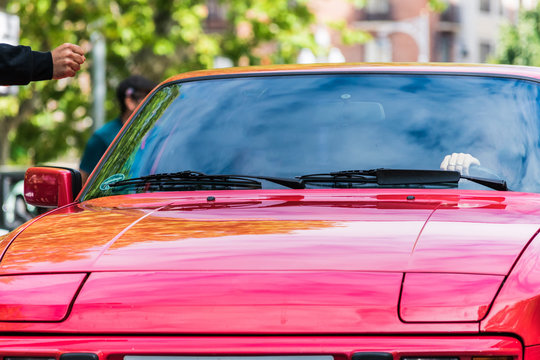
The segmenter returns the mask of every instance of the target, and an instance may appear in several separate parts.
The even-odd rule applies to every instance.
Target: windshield
[[[400,169],[439,169],[445,156],[454,153],[467,153],[479,160],[480,166],[472,166],[471,174],[476,170],[484,177],[505,179],[510,190],[540,192],[539,156],[539,120],[538,84],[532,81],[483,76],[375,74],[311,75],[268,76],[207,79],[170,84],[158,90],[138,113],[115,144],[87,190],[84,199],[116,194],[107,184],[114,181],[156,174],[189,170],[210,174],[245,174],[263,176],[288,177],[353,169],[395,168]],[[461,180],[459,187],[471,186],[468,181]]]

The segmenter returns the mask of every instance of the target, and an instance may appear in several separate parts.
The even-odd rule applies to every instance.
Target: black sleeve
[[[26,46],[13,46],[6,44],[0,44],[0,85],[25,85],[32,81],[47,80],[52,79],[53,71],[53,67],[52,56],[50,52],[42,52],[32,51],[30,47]]]

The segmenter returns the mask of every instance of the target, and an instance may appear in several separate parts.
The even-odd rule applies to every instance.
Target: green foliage
[[[430,10],[437,13],[441,13],[445,11],[446,10],[448,6],[448,2],[444,0],[428,0],[428,5]]]
[[[364,7],[366,4],[367,0],[349,0],[347,1],[355,6],[355,7],[360,8]]]
[[[345,21],[341,21],[337,22],[333,22],[328,25],[337,30],[341,35],[341,40],[343,44],[348,45],[367,42],[372,39],[371,34],[365,31],[349,27]]]
[[[20,88],[16,98],[0,99],[0,130],[4,129],[4,137],[9,132],[11,162],[35,164],[53,160],[73,149],[82,150],[91,132],[91,84],[89,71],[92,60],[90,40],[92,33],[99,32],[105,37],[107,45],[107,118],[117,117],[118,107],[115,101],[115,86],[129,74],[141,74],[159,82],[179,72],[212,67],[215,56],[227,56],[236,65],[294,62],[301,47],[316,47],[309,26],[315,21],[304,0],[217,0],[226,12],[222,28],[205,31],[209,22],[207,0],[6,0],[6,11],[20,16],[21,26],[20,43],[42,51],[50,50],[67,41],[80,45],[87,51],[87,61],[75,78],[34,83]],[[6,158],[0,152],[0,163]]]
[[[537,7],[531,10],[521,11],[517,25],[505,25],[501,31],[501,38],[498,53],[495,60],[497,63],[536,66],[540,66],[540,3]]]
[[[295,61],[299,50],[304,47],[314,47],[315,43],[309,27],[314,19],[306,4],[306,0],[298,0],[294,1],[286,0],[222,0],[221,2],[227,9],[226,19],[231,26],[223,33],[220,43],[224,56],[232,59],[235,65],[245,65],[240,59],[249,59],[249,64],[272,63],[291,63]],[[257,49],[264,44],[268,44],[275,39],[274,48],[269,57],[261,54]]]

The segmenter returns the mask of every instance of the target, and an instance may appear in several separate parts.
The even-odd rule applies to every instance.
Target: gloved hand
[[[441,164],[440,167],[441,170],[454,171],[459,171],[463,175],[469,175],[469,169],[471,165],[475,165],[480,166],[480,161],[476,158],[469,154],[461,153],[454,153],[450,155],[446,155]]]

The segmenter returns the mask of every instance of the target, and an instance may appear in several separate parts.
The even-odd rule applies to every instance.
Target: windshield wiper
[[[108,185],[113,188],[126,187],[143,187],[148,190],[154,190],[161,191],[174,190],[180,187],[186,188],[189,190],[194,189],[198,190],[203,189],[207,189],[211,190],[218,189],[240,188],[257,189],[262,188],[262,183],[253,179],[269,181],[283,186],[295,189],[300,189],[305,187],[300,180],[274,177],[245,175],[236,175],[222,174],[210,175],[194,171],[188,170],[174,173],[165,173],[155,174],[134,178],[118,181]]]
[[[433,170],[371,169],[373,170],[350,170],[327,173],[305,175],[294,178],[285,178],[265,176],[221,174],[210,175],[203,173],[189,170],[180,172],[154,174],[130,179],[122,180],[108,184],[112,188],[122,188],[131,187],[142,188],[146,190],[163,191],[176,190],[180,187],[185,190],[214,190],[235,188],[262,189],[262,184],[258,180],[268,181],[286,187],[294,189],[304,189],[309,183],[321,183],[376,184],[382,186],[411,185],[436,185],[456,187],[460,179],[465,179],[496,190],[507,191],[507,183],[503,180],[488,179],[462,175],[458,171]]]
[[[461,175],[458,171],[435,170],[388,169],[373,169],[369,170],[349,170],[336,172],[306,175],[297,177],[303,184],[312,183],[331,183],[368,184],[373,183],[381,186],[404,185],[440,185],[457,186],[460,179],[465,179],[477,183],[495,190],[505,191],[508,190],[506,181],[502,180],[481,178],[465,175]]]

